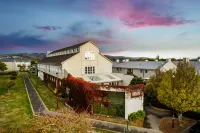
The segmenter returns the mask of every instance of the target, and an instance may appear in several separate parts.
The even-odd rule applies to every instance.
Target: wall
[[[144,79],[147,79],[154,75],[155,75],[155,70],[147,69],[142,69],[144,71],[140,72],[141,69],[135,69],[133,67],[133,74],[135,74],[135,75]],[[127,75],[128,69],[129,68],[121,68],[121,72],[119,67],[117,71],[117,68],[113,68],[112,72],[113,70],[113,73],[121,73]],[[147,70],[147,73],[145,73],[145,70]]]
[[[44,80],[44,76],[43,72],[39,71],[38,72],[38,77],[42,80]]]
[[[29,68],[27,67],[31,65],[30,62],[16,62],[12,61],[14,62],[3,62],[7,65],[8,71],[18,70],[16,71],[20,70],[19,69],[18,65],[22,65],[25,64],[26,65],[26,69]]]
[[[167,71],[171,69],[176,69],[178,67],[170,61],[169,61],[161,67],[160,70],[163,72]]]
[[[130,92],[128,93],[129,92],[125,93],[125,119],[128,119],[128,115],[133,112],[137,112],[139,110],[143,110],[143,96],[141,100],[141,97],[139,97],[131,98],[131,93]]]
[[[77,54],[72,57],[64,62],[63,61],[62,68],[64,69],[69,73],[76,77],[81,77],[84,73],[85,75],[85,67],[88,66],[95,66],[95,74],[108,73],[112,73],[112,62],[111,62],[105,58],[101,55],[99,53],[99,48],[90,42],[88,42],[80,47],[80,53]],[[87,51],[91,51],[95,52],[95,60],[86,60],[85,57],[85,52]]]
[[[113,73],[113,74],[123,80],[122,83],[122,85],[127,86],[129,85],[131,81],[134,77],[129,75],[125,75],[121,73]]]

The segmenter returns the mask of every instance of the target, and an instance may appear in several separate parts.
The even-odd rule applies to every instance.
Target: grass
[[[0,117],[0,131],[5,131],[11,128],[20,128],[28,126],[31,122],[32,118],[32,112],[28,98],[24,83],[23,78],[24,75],[26,75],[26,73],[19,73],[16,80],[12,80],[15,82],[15,86],[12,87],[8,93],[7,87],[6,87],[8,82],[10,81],[10,75],[0,75]]]
[[[181,124],[179,124],[177,117],[174,122],[175,122],[175,125],[173,129],[172,126],[172,119],[170,118],[163,118],[162,120],[161,118],[160,125],[160,130],[164,133],[180,133],[182,132],[189,127],[195,123],[195,120],[184,118],[183,120],[185,121]]]
[[[53,92],[52,89],[46,86],[43,81],[42,81],[34,74],[30,74],[29,77],[32,83],[40,96],[44,103],[50,111],[58,111],[60,110],[56,110],[57,104],[57,98]],[[63,101],[59,99],[58,101],[59,109],[61,109],[65,107],[66,109],[66,107]]]

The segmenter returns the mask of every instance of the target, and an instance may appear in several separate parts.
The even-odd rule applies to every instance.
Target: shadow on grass
[[[0,88],[0,96],[8,92],[8,90],[4,88]]]

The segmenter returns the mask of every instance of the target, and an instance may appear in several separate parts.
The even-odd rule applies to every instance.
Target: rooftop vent
[[[93,81],[98,81],[102,80],[100,77],[96,76],[88,76],[89,79]]]

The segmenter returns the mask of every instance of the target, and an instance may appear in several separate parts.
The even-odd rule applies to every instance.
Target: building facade
[[[150,78],[151,76],[155,75],[156,70],[159,69],[162,71],[166,71],[172,69],[176,69],[177,66],[170,60],[172,59],[168,59],[165,63],[165,61],[135,61],[120,63],[114,62],[113,65],[113,73],[121,73],[129,75],[135,75],[142,78],[142,79],[146,80]]]
[[[43,80],[44,79],[44,75],[48,74],[59,79],[65,78],[70,74],[74,77],[81,78],[85,80],[86,81],[103,85],[121,85],[125,86],[129,85],[130,81],[132,80],[133,76],[116,73],[112,73],[112,62],[107,58],[100,53],[100,50],[98,46],[92,42],[91,41],[87,41],[79,44],[74,45],[54,51],[48,51],[47,53],[47,57],[39,62],[38,65],[38,77]],[[125,97],[127,97],[125,102],[126,103],[125,108],[125,118],[128,118],[128,114],[129,114],[136,111],[137,110],[143,110],[143,100],[136,97],[134,98],[129,98],[127,94],[132,93],[130,92],[125,93],[125,90],[123,90]],[[110,90],[104,89],[101,90],[113,92],[111,91],[117,92],[117,90],[109,89]],[[136,103],[132,102],[136,100],[140,103],[134,104]]]
[[[20,59],[15,59],[9,58],[7,59],[0,59],[0,62],[2,62],[6,64],[8,69],[6,70],[9,71],[19,71],[20,68],[17,66],[21,65],[25,65],[27,69],[30,65],[31,65],[30,60]]]

